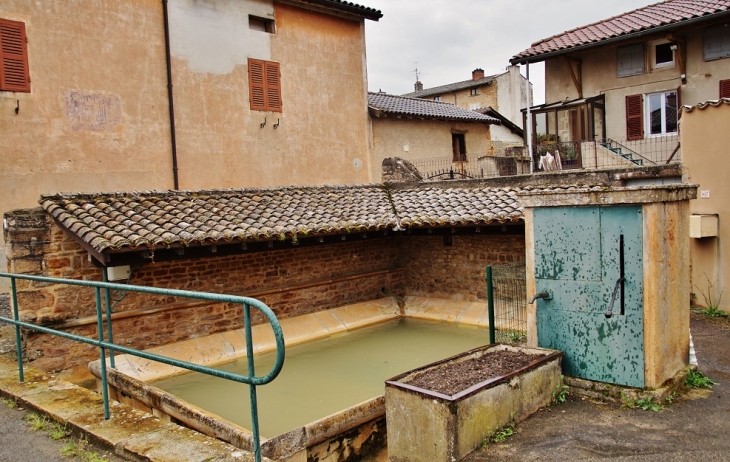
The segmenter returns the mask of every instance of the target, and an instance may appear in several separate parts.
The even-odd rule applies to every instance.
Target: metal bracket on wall
[[[264,128],[265,127],[267,122],[267,118],[265,117],[264,121],[260,124],[260,128]]]

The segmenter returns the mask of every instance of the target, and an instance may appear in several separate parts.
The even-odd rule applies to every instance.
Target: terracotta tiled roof
[[[490,123],[498,124],[500,123],[498,119],[473,111],[461,108],[453,104],[413,98],[404,97],[379,93],[368,93],[368,104],[369,110],[372,115],[378,117],[387,114],[459,121]]]
[[[439,95],[455,91],[478,87],[486,85],[490,85],[495,78],[503,74],[496,74],[498,75],[487,76],[477,79],[471,79],[426,89],[425,89],[401,95],[407,97],[422,98]]]
[[[298,3],[310,4],[337,11],[340,11],[352,14],[376,21],[383,16],[382,12],[379,10],[353,3],[341,0],[291,0]]]
[[[266,240],[391,229],[413,226],[440,226],[513,222],[523,220],[522,211],[515,199],[515,190],[501,189],[456,189],[416,188],[391,191],[384,185],[292,187],[263,189],[196,191],[145,191],[129,193],[83,194],[63,194],[41,197],[41,206],[63,227],[97,252],[141,248],[163,248],[172,246]]]
[[[696,109],[703,110],[709,107],[717,107],[723,105],[730,105],[730,98],[723,98],[718,100],[712,100],[698,104],[693,106],[685,105],[681,107],[681,111],[689,113]]]
[[[510,223],[524,220],[523,209],[518,200],[517,193],[518,189],[508,188],[456,188],[450,189],[432,188],[408,189],[396,190],[391,193],[394,206],[398,213],[401,225],[407,227],[463,225],[471,225],[487,223]]]
[[[608,19],[567,31],[557,35],[533,43],[531,47],[516,55],[509,61],[513,64],[527,60],[531,62],[537,62],[543,59],[533,59],[549,53],[595,45],[612,38],[626,37],[665,26],[677,25],[690,20],[730,11],[730,0],[668,0],[631,11]]]

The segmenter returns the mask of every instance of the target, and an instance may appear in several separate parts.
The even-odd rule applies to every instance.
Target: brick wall
[[[408,267],[404,275],[404,285],[406,293],[412,295],[425,295],[441,298],[455,299],[471,301],[486,300],[486,266],[525,260],[525,243],[524,234],[481,234],[453,235],[453,245],[448,246],[444,245],[444,236],[433,235],[417,236],[408,236],[402,244],[400,256],[402,265]]]
[[[442,236],[390,236],[386,238],[349,240],[341,243],[305,246],[205,258],[146,263],[134,270],[130,284],[252,296],[269,305],[280,319],[382,297],[379,290],[384,287],[396,294],[416,294],[471,300],[485,299],[484,267],[488,264],[524,259],[524,234],[495,235],[485,233],[453,236],[453,246],[444,246]],[[114,309],[114,342],[140,349],[242,327],[242,309],[238,304],[210,304],[168,297],[129,293]],[[77,279],[102,280],[102,269],[90,263],[87,252],[40,210],[24,210],[6,214],[8,228],[5,233],[11,272]],[[18,300],[23,320],[58,327],[66,331],[93,337],[96,333],[94,289],[18,281]],[[41,334],[28,333],[25,337],[28,357],[35,360],[36,366],[49,370],[58,370],[85,363],[98,357],[98,353],[93,347]],[[261,316],[254,316],[254,323],[265,322]]]

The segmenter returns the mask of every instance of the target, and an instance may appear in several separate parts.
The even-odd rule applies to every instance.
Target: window
[[[470,91],[470,95],[473,96],[475,96],[479,95],[479,89],[477,88],[472,88]]]
[[[641,43],[618,47],[617,52],[617,77],[624,77],[643,74],[645,73],[645,64],[644,45]]]
[[[469,105],[469,109],[473,111],[478,109],[480,108],[480,104],[478,103],[473,103]]]
[[[30,80],[28,68],[27,43],[26,42],[25,25],[21,22],[0,19],[0,90],[5,91],[30,92]]]
[[[466,150],[465,137],[464,133],[452,133],[452,139],[453,161],[458,162],[466,161]]]
[[[265,18],[249,15],[249,29],[253,30],[265,32],[273,34],[275,33],[275,21],[271,19]]]
[[[730,80],[722,80],[719,82],[720,88],[719,97],[722,98],[730,98]]]
[[[678,108],[677,101],[677,91],[670,91],[672,92],[658,93],[646,95],[646,133],[649,135],[660,135],[673,133],[677,133],[677,112]]]
[[[439,102],[441,101],[441,96],[435,96],[433,100]]]
[[[712,60],[730,57],[730,22],[722,25],[706,29],[704,36],[704,60]]]
[[[282,108],[280,78],[280,67],[278,63],[248,58],[248,69],[250,93],[250,106],[251,110],[282,112]]]
[[[674,54],[677,47],[675,44],[665,41],[660,42],[654,42],[651,44],[652,50],[652,69],[670,68],[674,67],[675,61]]]

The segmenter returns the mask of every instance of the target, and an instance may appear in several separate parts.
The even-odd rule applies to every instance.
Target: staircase
[[[620,146],[614,146],[612,141],[608,140],[604,142],[599,143],[600,145],[619,156],[632,163],[638,166],[643,166],[643,159],[634,157],[634,153],[628,152],[624,152]]]

